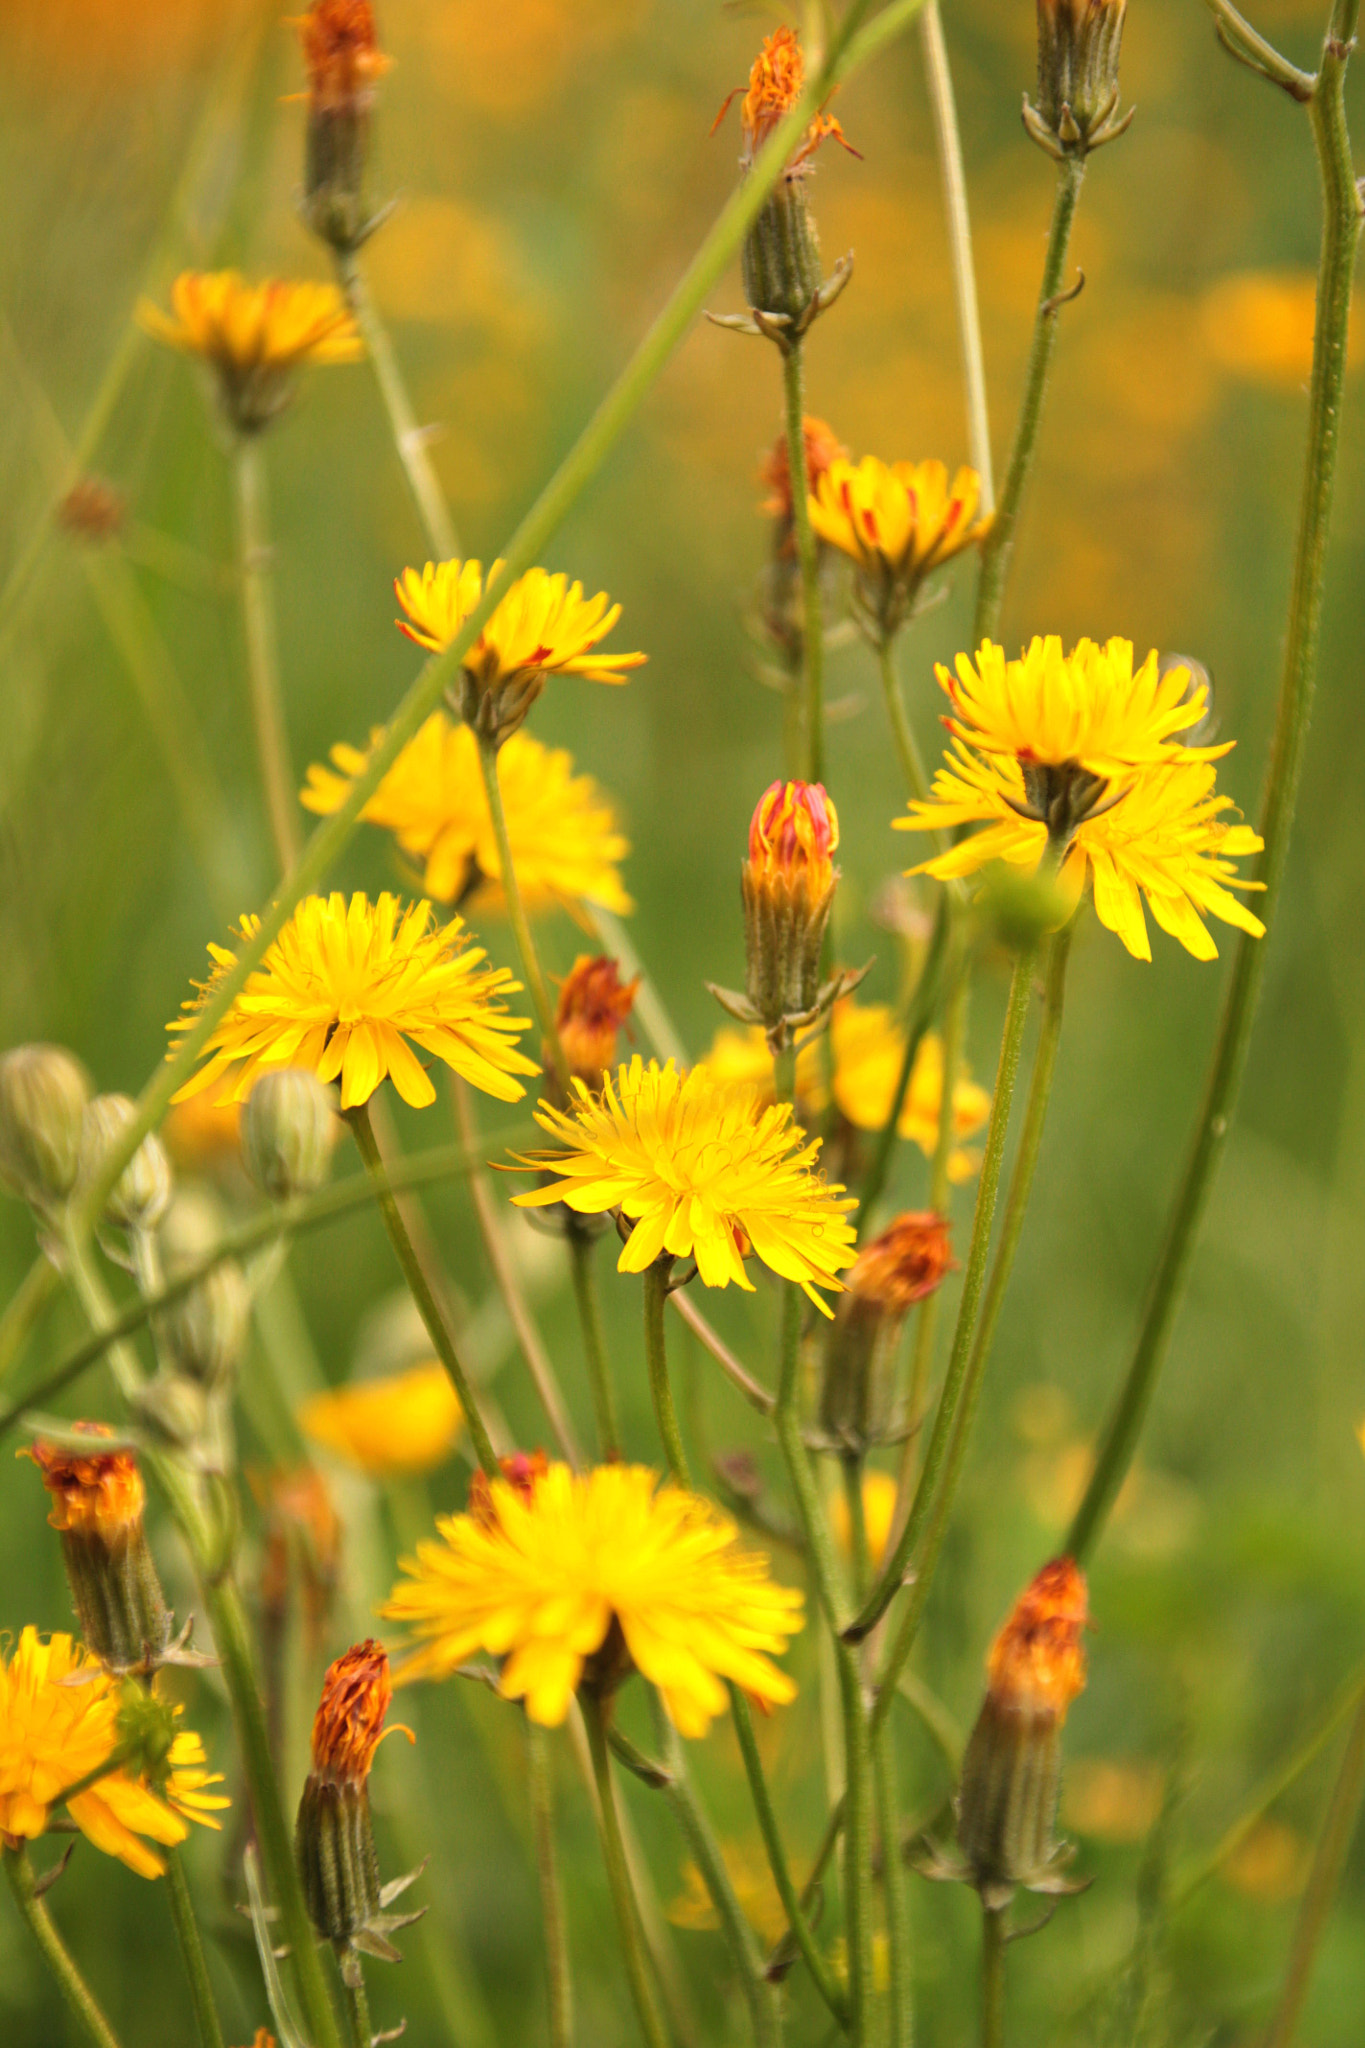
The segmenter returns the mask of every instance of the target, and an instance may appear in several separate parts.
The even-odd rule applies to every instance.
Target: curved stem
[[[0,1381],[4,1378],[18,1360],[28,1337],[60,1285],[60,1275],[55,1265],[41,1253],[34,1260],[0,1316]]]
[[[812,783],[824,783],[823,625],[818,551],[809,515],[805,438],[804,341],[798,337],[786,343],[783,350],[784,412],[792,512],[792,528],[802,580],[802,635],[806,736],[805,780]]]
[[[649,1979],[637,1909],[630,1880],[615,1800],[606,1732],[606,1711],[599,1697],[586,1691],[579,1694],[598,1796],[598,1816],[603,1854],[629,1981],[639,2023],[648,2048],[669,2048]]]
[[[1263,2048],[1292,2048],[1321,1939],[1331,1915],[1365,1789],[1365,1695],[1358,1706],[1332,1792],[1296,1926],[1283,1990]]]
[[[929,784],[917,741],[906,711],[895,666],[894,641],[889,635],[880,641],[876,650],[884,700],[898,761],[910,801],[922,801],[927,799]]]
[[[5,1845],[2,1853],[6,1876],[21,1917],[30,1930],[80,2032],[98,2048],[119,2048],[118,2040],[62,1940],[40,1894],[26,1847],[22,1842],[16,1847]]]
[[[982,545],[982,564],[973,632],[973,646],[998,634],[1001,610],[1023,496],[1036,452],[1047,382],[1056,341],[1062,283],[1073,222],[1085,169],[1084,156],[1066,156],[1058,166],[1058,181],[1020,413],[1011,457],[991,528]]]
[[[259,437],[240,436],[234,448],[234,466],[237,500],[239,555],[250,696],[257,752],[271,833],[281,874],[287,876],[298,863],[300,846],[295,787],[281,690],[263,454]]]
[[[644,1341],[650,1387],[657,1423],[671,1477],[678,1486],[690,1489],[691,1479],[669,1380],[664,1317],[673,1260],[664,1254],[644,1271]]]
[[[953,86],[938,0],[927,0],[920,14],[920,30],[942,183],[964,378],[969,457],[980,478],[982,513],[989,513],[995,505],[986,382],[965,175]]]
[[[528,1779],[544,1932],[551,2048],[571,2048],[573,2037],[573,1995],[565,1907],[555,1838],[553,1792],[546,1730],[526,1720]]]
[[[499,781],[497,743],[481,733],[477,735],[480,763],[498,851],[501,882],[509,919],[548,1056],[564,1097],[571,1096],[569,1069],[556,1026],[554,1014],[516,876]]]
[[[1006,1937],[1006,1908],[987,1909],[983,1903],[981,1973],[982,2013],[981,2040],[982,2048],[1004,2048],[1004,2005]]]
[[[450,1376],[464,1412],[465,1420],[480,1466],[491,1478],[500,1475],[497,1457],[451,1335],[412,1245],[376,1143],[366,1104],[360,1104],[344,1112],[373,1181],[383,1220],[403,1274],[441,1361]]]
[[[756,1411],[765,1416],[774,1412],[776,1397],[751,1374],[724,1342],[707,1319],[690,1298],[687,1289],[675,1289],[668,1297],[671,1306],[720,1366],[725,1375]]]
[[[371,2048],[373,2031],[362,1964],[356,1958],[354,1977],[345,1979],[345,1990],[354,2048]]]
[[[224,2048],[224,2037],[216,2005],[199,1927],[179,1848],[171,1847],[164,1851],[167,1895],[189,1983],[201,2048]]]
[[[583,1338],[585,1360],[596,1424],[599,1456],[606,1463],[621,1459],[622,1443],[613,1384],[602,1325],[595,1269],[595,1239],[570,1211],[566,1232],[573,1289]]]
[[[416,420],[407,386],[386,326],[376,306],[358,254],[351,252],[337,256],[337,267],[342,287],[363,336],[395,443],[427,541],[438,561],[452,559],[458,554],[458,540],[446,500],[430,458],[427,435]]]
[[[1307,448],[1280,691],[1259,829],[1265,843],[1253,878],[1264,886],[1258,912],[1272,932],[1288,851],[1317,673],[1324,570],[1338,448],[1354,262],[1362,223],[1344,101],[1345,71],[1357,24],[1360,0],[1337,0],[1309,113],[1324,198]],[[1133,1457],[1169,1343],[1204,1213],[1235,1109],[1264,976],[1268,940],[1239,935],[1193,1139],[1153,1274],[1127,1373],[1103,1433],[1092,1477],[1067,1539],[1069,1553],[1084,1562],[1098,1539]]]

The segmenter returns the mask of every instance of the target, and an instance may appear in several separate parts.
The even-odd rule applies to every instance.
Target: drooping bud
[[[0,1058],[0,1182],[39,1208],[61,1203],[70,1192],[77,1178],[83,1116],[90,1093],[89,1077],[75,1057],[60,1046],[37,1043],[18,1046]]]
[[[772,784],[755,808],[749,834],[749,856],[740,874],[745,923],[748,1004],[773,1041],[785,1045],[795,1025],[814,1020],[821,1000],[820,957],[838,875],[832,857],[840,841],[837,814],[822,786],[798,781]]]
[[[1131,122],[1135,109],[1119,114],[1119,59],[1127,0],[1037,0],[1038,54],[1038,102],[1035,108],[1025,95],[1022,118],[1029,133],[1052,157],[1081,156],[1124,133]]]
[[[308,79],[305,173],[302,213],[311,230],[339,254],[349,254],[362,245],[384,216],[367,214],[365,179],[376,84],[391,61],[379,50],[371,0],[316,0],[298,22]]]
[[[966,1750],[958,1806],[958,1837],[971,1879],[989,1908],[1005,1904],[1017,1886],[1037,1891],[1062,1892],[1076,1888],[1062,1873],[1071,1850],[1056,1839],[1061,1733],[1070,1704],[1083,1688],[1087,1674],[1082,1636],[1089,1617],[1085,1576],[1072,1559],[1063,1557],[1046,1564],[1021,1596],[991,1649],[987,1665],[988,1691]]]
[[[950,1223],[934,1211],[903,1213],[878,1237],[864,1246],[849,1272],[828,1333],[821,1404],[822,1425],[833,1437],[860,1451],[882,1438],[890,1425],[897,1348],[908,1309],[934,1292],[954,1265],[950,1248]]]
[[[247,1173],[258,1189],[274,1202],[317,1192],[328,1176],[339,1127],[334,1091],[319,1081],[315,1073],[301,1069],[283,1068],[262,1075],[254,1084],[241,1114],[241,1150]]]
[[[605,1070],[616,1065],[618,1031],[629,1017],[641,977],[637,975],[627,983],[621,982],[617,962],[609,957],[579,955],[561,988],[556,1013],[556,1028],[571,1077],[582,1081],[591,1092],[600,1091]],[[547,1053],[545,1060],[547,1072],[553,1067]]]
[[[172,1175],[166,1153],[155,1133],[146,1134],[105,1199],[105,1220],[130,1231],[152,1231],[163,1217],[171,1197]],[[99,1177],[105,1160],[138,1116],[135,1103],[122,1094],[97,1095],[85,1108],[81,1129],[77,1185],[87,1188]]]
[[[221,1260],[157,1318],[162,1339],[178,1371],[212,1391],[227,1386],[244,1350],[250,1314],[250,1294],[242,1269],[234,1259]],[[161,1249],[168,1282],[196,1266],[213,1251],[223,1232],[218,1206],[207,1194],[182,1193],[172,1205],[161,1233]]]
[[[31,1457],[52,1500],[49,1524],[59,1532],[72,1599],[86,1646],[114,1671],[150,1669],[171,1639],[172,1623],[146,1539],[144,1525],[145,1487],[133,1453],[120,1449],[99,1449],[98,1440],[113,1434],[105,1425],[89,1422],[75,1424],[76,1431],[93,1439],[89,1451],[56,1446],[42,1439],[18,1455]]]

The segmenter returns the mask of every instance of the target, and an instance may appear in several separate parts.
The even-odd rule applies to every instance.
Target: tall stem
[[[58,1269],[44,1254],[40,1254],[32,1263],[0,1316],[0,1381],[6,1376],[21,1355],[28,1336],[61,1284]]]
[[[928,795],[928,780],[916,738],[905,708],[896,671],[893,638],[884,635],[877,648],[880,676],[885,704],[903,780],[910,800],[923,801]]]
[[[889,1173],[899,1131],[900,1120],[920,1047],[929,1029],[946,980],[950,987],[965,971],[965,951],[953,942],[954,899],[949,889],[944,889],[939,899],[934,928],[920,978],[914,990],[906,1023],[906,1036],[895,1086],[859,1195],[858,1232],[860,1239],[867,1235]],[[945,1069],[943,1101],[950,1106],[951,1090]]]
[[[802,640],[805,695],[806,750],[805,777],[810,783],[824,782],[823,622],[817,546],[809,515],[805,439],[804,342],[800,337],[783,344],[783,369],[786,437],[794,537],[802,580]]]
[[[298,863],[301,845],[297,820],[296,792],[281,691],[263,454],[259,437],[239,436],[234,452],[240,570],[250,696],[258,758],[271,833],[281,875],[288,875]]]
[[[398,1206],[375,1139],[367,1107],[362,1103],[345,1112],[361,1155],[373,1181],[379,1206],[394,1252],[436,1351],[457,1392],[480,1467],[491,1477],[498,1476],[500,1468],[470,1382],[457,1353],[455,1344],[415,1251]]]
[[[981,1971],[982,2013],[981,2040],[982,2048],[1004,2048],[1004,2006],[1006,1935],[1006,1908],[990,1909],[983,1905]]]
[[[565,1906],[555,1836],[551,1766],[545,1730],[528,1720],[526,1724],[528,1778],[545,1943],[549,2025],[551,2048],[571,2048],[573,2037],[573,1997]]]
[[[690,1489],[691,1480],[669,1378],[666,1346],[665,1315],[672,1259],[665,1254],[646,1269],[644,1275],[644,1340],[649,1382],[658,1427],[671,1477],[678,1486]]]
[[[1,1853],[7,1879],[21,1917],[32,1933],[81,2034],[97,2048],[119,2048],[118,2040],[61,1938],[40,1894],[25,1844],[4,1847]]]
[[[567,1211],[566,1235],[572,1282],[583,1339],[585,1360],[596,1424],[599,1458],[609,1462],[621,1459],[622,1441],[596,1283],[594,1238],[578,1217]]]
[[[359,255],[352,252],[338,256],[337,266],[342,286],[366,345],[395,444],[429,546],[438,560],[454,559],[458,552],[458,539],[444,495],[429,454],[428,437],[418,423],[390,335],[374,301]]]
[[[363,1967],[357,1959],[354,1977],[345,1982],[346,1998],[353,2039],[353,2048],[371,2048],[373,2029],[370,2015],[367,1990],[363,1974]]]
[[[1058,166],[1058,181],[1020,413],[1010,461],[991,528],[982,546],[982,564],[973,633],[973,645],[998,634],[1005,586],[1015,543],[1021,503],[1036,452],[1047,382],[1056,342],[1060,295],[1073,221],[1086,166],[1083,156],[1066,156]]]
[[[497,744],[491,738],[478,734],[479,758],[498,851],[501,882],[508,914],[538,1022],[557,1079],[564,1096],[571,1094],[569,1070],[555,1023],[555,1017],[526,913],[514,864],[500,787]]]
[[[1357,25],[1360,0],[1337,0],[1308,110],[1324,199],[1307,446],[1280,691],[1259,827],[1264,843],[1254,876],[1264,887],[1257,911],[1272,932],[1285,869],[1317,674],[1324,571],[1339,439],[1353,272],[1361,221],[1344,99],[1345,72]],[[1204,1213],[1236,1106],[1265,970],[1267,939],[1246,935],[1239,937],[1191,1147],[1166,1227],[1127,1373],[1105,1427],[1092,1477],[1066,1541],[1070,1554],[1083,1561],[1092,1552],[1130,1466],[1169,1345]]]
[[[224,2048],[224,2039],[192,1897],[186,1878],[179,1848],[172,1847],[164,1851],[167,1895],[189,1983],[201,2048]]]
[[[994,492],[986,383],[965,174],[953,86],[938,0],[927,0],[920,14],[920,34],[933,116],[948,235],[964,380],[969,457],[981,480],[981,511],[988,514],[994,507]]]
[[[885,1723],[873,1737],[874,1787],[878,1806],[889,1966],[889,1997],[891,2048],[912,2048],[914,2037],[913,1983],[907,1883],[901,1836],[898,1789],[892,1729]]]
[[[602,1849],[628,1977],[639,2023],[648,2048],[670,2048],[656,2005],[648,1973],[641,1930],[622,1839],[610,1764],[604,1707],[598,1696],[584,1691],[580,1696],[598,1794],[598,1809]]]

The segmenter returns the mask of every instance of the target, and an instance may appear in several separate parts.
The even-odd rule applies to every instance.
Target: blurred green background
[[[1361,944],[1365,475],[1352,379],[1328,586],[1321,686],[1291,867],[1241,1110],[1135,1480],[1094,1567],[1092,1684],[1071,1717],[1067,1817],[1094,1887],[1012,1955],[1012,2041],[1250,2044],[1270,2011],[1332,1768],[1331,1750],[1276,1807],[1237,1859],[1176,1912],[1139,1915],[1165,1872],[1206,1851],[1365,1653],[1365,1466],[1353,1432],[1365,1407],[1365,957]],[[1039,468],[1006,611],[1005,636],[1111,634],[1196,655],[1214,674],[1230,792],[1254,810],[1276,685],[1304,431],[1317,203],[1305,116],[1223,57],[1197,0],[1140,0],[1128,24],[1123,82],[1139,118],[1091,167],[1073,253],[1088,282],[1063,322]],[[369,257],[466,549],[491,557],[669,290],[734,180],[737,130],[707,131],[775,17],[679,0],[389,0],[377,183],[401,202]],[[91,466],[128,496],[124,541],[99,551],[51,533],[4,640],[0,681],[0,1041],[65,1040],[105,1087],[137,1092],[225,914],[256,906],[273,878],[247,718],[227,467],[192,366],[142,341]],[[25,555],[144,283],[162,297],[181,266],[326,275],[295,214],[302,120],[293,32],[258,0],[3,0],[0,187],[4,191],[0,579]],[[651,656],[625,691],[553,683],[533,719],[615,795],[632,839],[633,938],[694,1053],[720,1021],[702,983],[742,977],[737,871],[752,802],[780,768],[778,702],[753,681],[743,619],[767,543],[755,470],[780,421],[773,352],[699,322],[547,560],[623,602],[619,641]],[[969,1722],[990,1632],[1058,1537],[1125,1352],[1195,1102],[1223,976],[1157,935],[1155,963],[1139,966],[1091,919],[1082,927],[1047,1145],[958,1517],[918,1657],[922,1673]],[[403,1702],[420,1743],[382,1751],[374,1782],[387,1872],[433,1854],[402,1968],[372,1972],[376,2023],[476,2048],[545,2034],[539,1936],[516,1715],[451,1685]],[[809,403],[858,454],[967,456],[945,238],[918,38],[912,32],[838,100],[861,163],[827,148],[812,189],[827,257],[856,250],[855,282],[809,345]],[[426,552],[366,366],[314,372],[268,444],[283,670],[296,771],[383,719],[415,673],[415,651],[392,628],[391,576]],[[987,0],[945,9],[970,181],[998,462],[1007,448],[1051,200],[1052,172],[1017,120],[1034,61],[1031,9]],[[129,2048],[184,2040],[189,2015],[165,1906],[155,1889],[83,1846],[54,1907]],[[907,849],[887,828],[901,804],[869,660],[855,644],[834,656],[829,781],[844,821],[840,946],[893,992],[892,943],[865,910]],[[396,1271],[368,1215],[301,1243],[291,1264],[301,1319],[276,1295],[248,1374],[243,1458],[262,1464],[270,1432],[261,1361],[341,1380]],[[634,2039],[586,1801],[566,1740],[555,1745],[583,2042]],[[935,2048],[973,2038],[976,1924],[970,1896],[914,1881],[922,2041]],[[0,1488],[0,1628],[67,1626],[69,1603],[32,1468],[14,1466]],[[426,1205],[481,1362],[522,1441],[544,1428],[486,1283],[466,1201],[444,1190]],[[325,1652],[342,1648],[429,1507],[424,1491],[340,1479],[348,1573]],[[1358,2048],[1365,2000],[1365,1844],[1356,1847],[1299,2038],[1307,2048]],[[225,1837],[192,1845],[231,2040],[246,2041],[266,2016]],[[145,694],[148,676],[192,708],[226,820],[207,864],[184,822]],[[812,1852],[824,1813],[818,1717],[798,1709],[763,1730],[798,1862]],[[672,1937],[698,2044],[747,2039],[718,1935],[681,1927]],[[0,2010],[15,2048],[64,2039],[56,1997],[7,1910],[0,1913]],[[909,630],[901,670],[926,747],[937,729],[933,668],[969,630],[970,573],[960,564],[950,601]],[[557,1247],[517,1237],[554,1355],[586,1423],[578,1334]],[[632,1450],[654,1457],[631,1284],[603,1274]],[[727,1728],[695,1755],[724,1836],[757,1870],[757,1841]],[[714,1446],[762,1445],[747,1409],[677,1338]],[[668,1815],[633,1784],[626,1793],[666,1908],[687,1890]],[[899,1734],[909,1810],[930,1812],[947,1787],[933,1748],[907,1714]],[[743,1353],[768,1367],[771,1295],[706,1304]],[[1257,23],[1310,66],[1321,21],[1301,0],[1272,0]],[[1005,984],[988,973],[972,1014],[974,1068],[989,1081]],[[0,1278],[10,1291],[34,1256],[31,1222],[11,1203],[0,1213]],[[209,94],[225,120],[188,208],[174,195]],[[390,886],[388,843],[363,830],[334,882]],[[229,1758],[227,1722],[211,1672],[184,1689],[215,1758]],[[20,1371],[34,1379],[78,1327],[59,1306]],[[548,965],[562,972],[584,941],[565,917],[542,926]],[[407,1146],[446,1142],[445,1106],[400,1118]],[[822,2041],[823,2013],[796,1978],[792,2039]],[[157,1545],[182,1612],[191,1598],[168,1530]],[[92,1378],[70,1412],[115,1413],[110,1386]],[[791,1657],[809,1704],[819,1679],[810,1636]],[[436,1504],[463,1500],[458,1462],[430,1482]],[[901,1160],[901,1192],[923,1196],[919,1154]]]

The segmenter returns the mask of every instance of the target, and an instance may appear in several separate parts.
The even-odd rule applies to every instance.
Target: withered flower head
[[[308,78],[308,96],[311,110],[329,112],[372,104],[376,81],[389,67],[391,60],[379,50],[374,15],[370,0],[318,0],[297,22]]]
[[[950,1250],[951,1226],[948,1219],[933,1211],[902,1213],[876,1238],[865,1245],[848,1276],[848,1289],[861,1303],[900,1319],[912,1305],[934,1292],[955,1264]]]
[[[1061,1557],[1045,1565],[1021,1596],[992,1646],[987,1663],[988,1682],[995,1701],[1003,1710],[1024,1716],[1051,1715],[1063,1722],[1071,1701],[1085,1688],[1086,1666],[1083,1637],[1089,1616],[1085,1575],[1071,1558]]]
[[[114,1434],[106,1424],[88,1421],[75,1423],[74,1430],[95,1440],[89,1451],[77,1451],[39,1439],[17,1454],[33,1459],[53,1502],[49,1524],[58,1531],[100,1536],[111,1542],[141,1520],[145,1505],[145,1487],[133,1453],[124,1449],[96,1449],[98,1440]]]
[[[312,1760],[314,1772],[335,1781],[359,1784],[368,1779],[374,1754],[380,1740],[393,1691],[386,1651],[375,1639],[367,1639],[344,1652],[328,1669],[312,1730]]]
[[[616,961],[610,957],[579,955],[561,988],[556,1013],[556,1028],[571,1076],[593,1091],[601,1088],[604,1071],[617,1063],[617,1033],[629,1017],[641,976],[622,983]]]
[[[793,514],[788,442],[785,433],[777,438],[765,456],[758,476],[771,493],[760,508],[789,527]],[[826,421],[808,414],[802,421],[808,494],[817,496],[821,479],[836,460],[846,459],[847,451]]]
[[[387,208],[371,214],[366,203],[365,182],[376,83],[391,61],[379,50],[371,0],[318,0],[298,22],[309,84],[302,213],[311,230],[339,254],[350,254],[364,242],[384,218]]]
[[[735,88],[726,98],[713,125],[713,134],[736,97],[743,91],[741,114],[744,168],[748,168],[778,125],[797,103],[805,86],[805,61],[796,30],[784,25],[767,38],[751,69],[747,88]],[[839,120],[820,111],[785,169],[788,178],[799,171],[827,137],[832,137],[853,154],[857,154],[846,141]]]
[[[904,1320],[911,1306],[933,1292],[952,1267],[949,1222],[934,1212],[908,1212],[896,1218],[886,1231],[863,1247],[848,1275],[846,1294],[840,1299],[827,1341],[821,1390],[821,1420],[827,1433],[861,1451],[886,1438],[894,1406],[896,1352]]]
[[[537,1449],[529,1453],[517,1452],[501,1458],[499,1462],[502,1479],[514,1489],[522,1500],[529,1504],[537,1486],[549,1470],[549,1462],[544,1450]],[[466,1511],[473,1521],[485,1528],[495,1527],[497,1521],[491,1482],[482,1469],[476,1468],[470,1483]]]
[[[144,1530],[145,1487],[134,1456],[127,1449],[99,1447],[113,1432],[99,1422],[79,1422],[74,1431],[91,1439],[89,1450],[56,1445],[42,1438],[17,1454],[36,1463],[52,1502],[49,1524],[60,1533],[63,1558],[72,1599],[87,1649],[113,1671],[146,1670],[167,1659],[173,1621],[166,1604]]]

